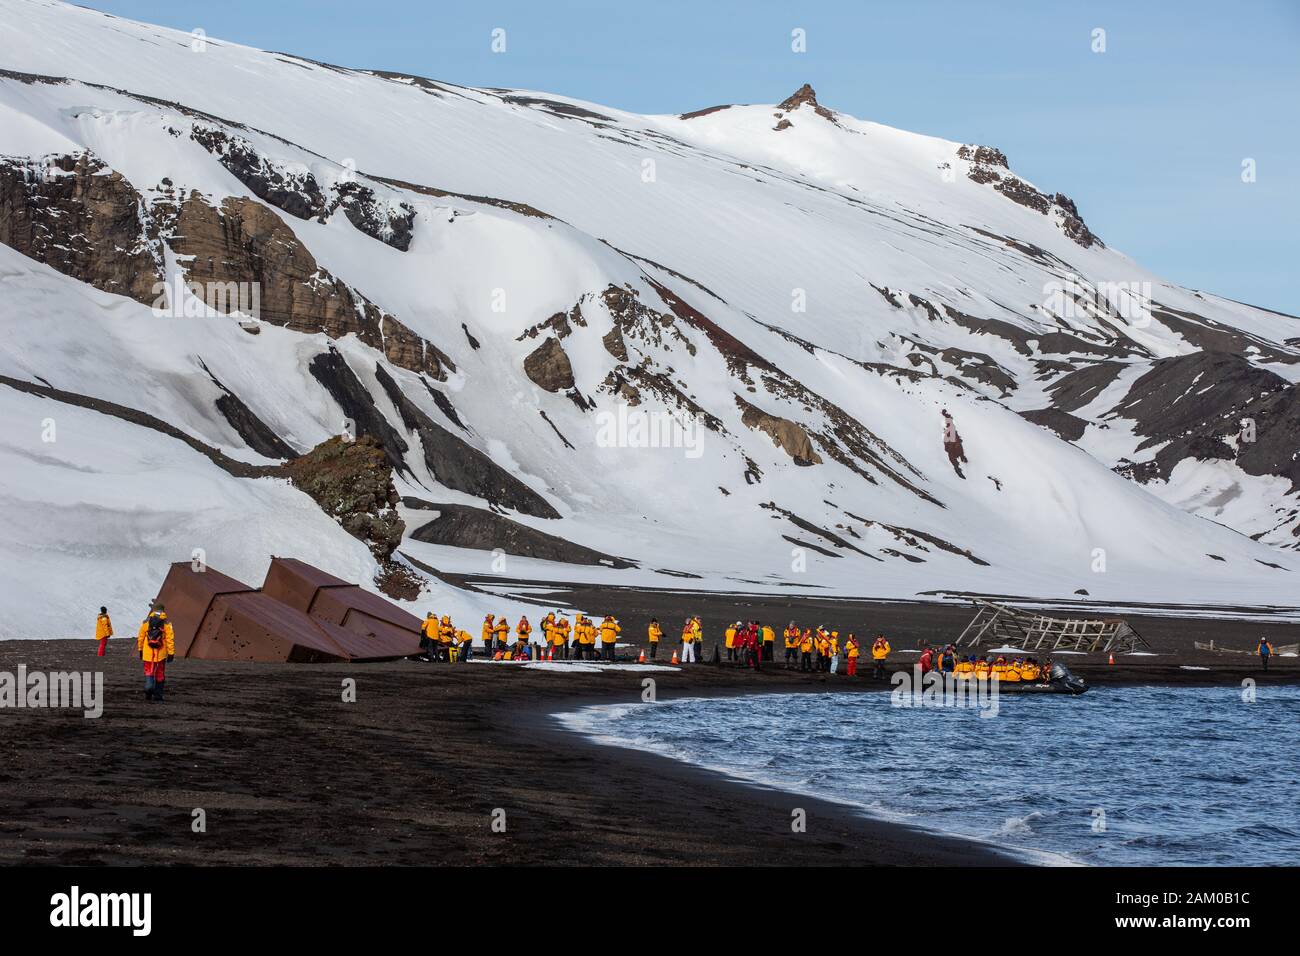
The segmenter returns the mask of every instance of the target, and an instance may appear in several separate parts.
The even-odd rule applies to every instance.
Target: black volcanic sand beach
[[[178,660],[169,669],[168,702],[154,705],[142,698],[140,666],[130,640],[111,641],[108,658],[98,659],[88,640],[0,642],[0,671],[104,669],[105,713],[95,721],[70,711],[0,709],[0,860],[5,863],[366,864],[996,864],[1010,861],[991,848],[862,817],[846,807],[745,785],[662,757],[593,743],[560,727],[547,714],[593,703],[638,702],[644,676],[655,677],[659,699],[716,694],[863,689],[882,686],[867,679],[785,672],[777,665],[757,674],[730,666],[695,665],[676,672],[559,673],[507,665],[440,665],[408,661],[363,665],[277,665]],[[1263,683],[1300,681],[1297,658],[1280,659],[1266,677],[1253,656],[1175,653],[1194,639],[1224,639],[1238,624],[1196,620],[1139,623],[1160,656],[1123,658],[1112,667],[1101,656],[1066,658],[1071,668],[1096,683],[1239,684],[1247,675]],[[936,631],[943,613],[926,606],[889,605],[896,648]],[[618,594],[629,638],[641,639],[636,602]],[[1274,644],[1300,640],[1298,625],[1269,625]],[[678,622],[686,610],[659,594],[661,619]],[[791,811],[798,806],[807,811],[807,833],[791,832]],[[206,812],[207,833],[191,832],[192,810]],[[356,680],[356,703],[341,702],[344,679]],[[505,810],[506,833],[492,831],[492,814]]]

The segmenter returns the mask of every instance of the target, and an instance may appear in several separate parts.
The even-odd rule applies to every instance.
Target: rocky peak
[[[814,89],[806,83],[778,105],[778,109],[786,111],[792,111],[806,104],[810,104],[815,107],[819,106]]]
[[[778,111],[791,112],[797,110],[804,105],[810,105],[818,115],[835,123],[834,114],[829,110],[818,103],[814,89],[809,84],[805,83],[777,106]],[[776,128],[780,130],[788,128],[793,125],[788,118],[783,117],[778,113],[779,122]]]

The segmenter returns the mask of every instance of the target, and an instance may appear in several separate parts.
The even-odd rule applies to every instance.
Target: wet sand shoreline
[[[500,664],[439,665],[405,661],[360,665],[289,665],[177,660],[169,670],[169,700],[160,706],[142,700],[140,668],[129,641],[115,640],[102,660],[87,641],[0,641],[0,670],[103,670],[106,702],[101,720],[57,710],[0,710],[0,861],[7,864],[554,865],[1002,865],[1016,861],[990,847],[865,817],[850,807],[747,784],[662,756],[596,742],[562,727],[551,715],[593,704],[639,702],[644,678],[654,678],[658,699],[741,694],[866,690],[881,686],[863,678],[784,671],[779,662],[758,673],[727,665],[698,664],[675,671],[560,673]],[[1100,655],[1064,657],[1069,667],[1098,687],[1131,684],[1240,686],[1247,677],[1261,684],[1300,682],[1297,658],[1280,659],[1266,676],[1252,656],[1189,651],[1193,635],[1226,631],[1200,618],[1147,630],[1155,657],[1121,657],[1113,667]],[[898,648],[931,631],[925,610],[910,629],[890,628]],[[636,610],[628,606],[624,636],[639,645]],[[807,833],[791,832],[791,810],[807,810]],[[340,700],[345,679],[356,681],[356,703]],[[206,833],[192,832],[194,810],[206,813]],[[908,666],[915,657],[899,653],[893,665]],[[504,812],[505,833],[492,828]]]

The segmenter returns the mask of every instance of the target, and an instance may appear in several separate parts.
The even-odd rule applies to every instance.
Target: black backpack
[[[157,649],[163,646],[165,639],[164,619],[156,616],[151,616],[148,620],[148,626],[146,640],[147,644],[153,649]]]

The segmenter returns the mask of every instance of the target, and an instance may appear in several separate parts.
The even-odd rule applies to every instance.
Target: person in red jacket
[[[922,676],[933,669],[934,661],[934,650],[927,645],[923,650],[918,661]]]
[[[756,670],[761,669],[762,646],[761,627],[757,621],[751,621],[746,630],[746,648],[749,659],[750,666]]]
[[[846,674],[850,677],[856,676],[858,660],[861,652],[860,644],[855,635],[850,634],[847,639],[845,645],[845,650],[847,658],[847,667]]]

